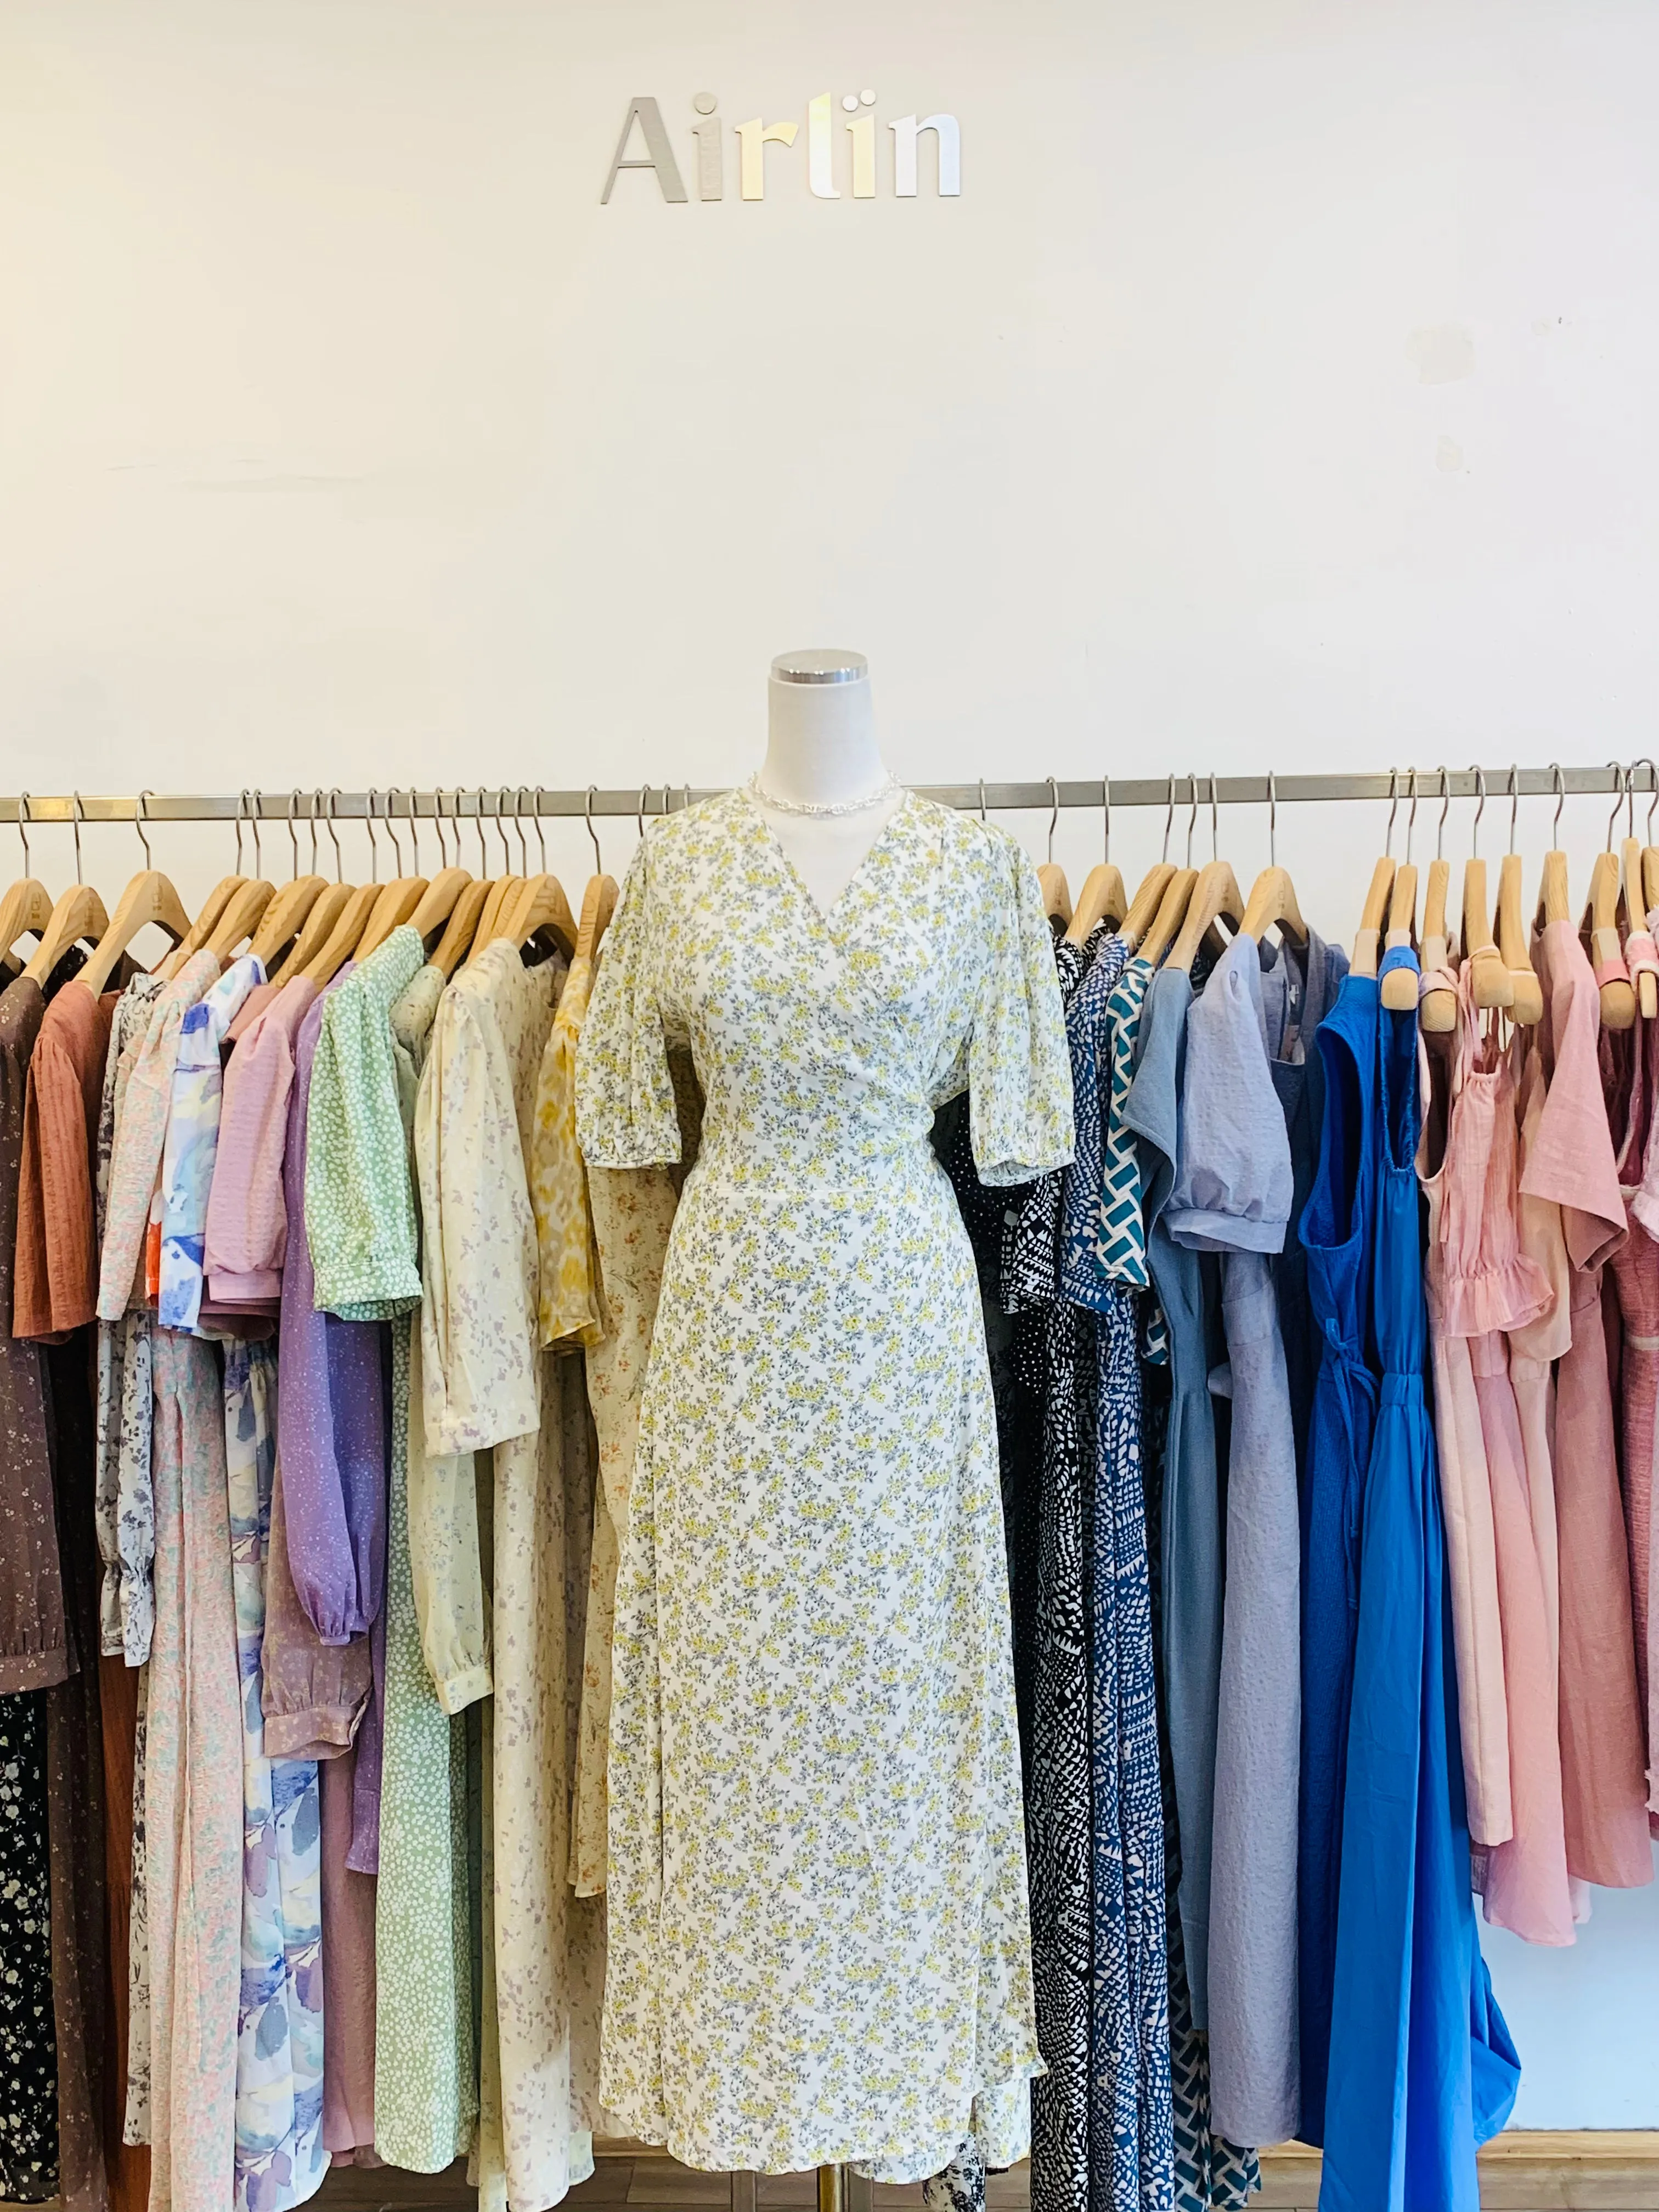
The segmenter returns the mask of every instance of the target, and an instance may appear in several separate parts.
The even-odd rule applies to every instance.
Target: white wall
[[[890,757],[908,778],[1595,761],[1655,747],[1659,13],[1637,0],[8,0],[0,38],[0,789],[728,780],[756,757],[770,654],[805,642],[849,643],[871,655]],[[803,148],[770,150],[765,204],[723,203],[666,207],[644,173],[598,198],[628,98],[658,97],[690,180],[691,96],[714,90],[728,125],[872,85],[881,118],[947,108],[963,127],[963,197],[896,201],[858,203],[809,198]],[[1606,1899],[1574,1953],[1492,1952],[1528,2069],[1519,2118],[1535,2125],[1659,2124],[1659,1902]],[[1319,927],[1349,934],[1382,810],[1282,811],[1279,846]],[[228,835],[173,828],[157,848],[187,891],[228,862]],[[89,871],[118,889],[137,851],[130,831],[88,831]],[[1607,811],[1581,801],[1564,824],[1580,882]],[[1266,858],[1260,813],[1222,827],[1242,874]],[[1133,878],[1162,826],[1120,817],[1115,854]],[[1097,853],[1098,822],[1068,817],[1056,849],[1077,873]],[[68,834],[40,831],[39,872],[64,880]],[[552,836],[558,866],[581,877],[580,830]],[[1550,808],[1529,801],[1521,840],[1541,851]]]

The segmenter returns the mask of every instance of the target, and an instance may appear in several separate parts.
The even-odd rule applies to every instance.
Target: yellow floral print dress
[[[647,832],[612,922],[578,1053],[578,1133],[590,1166],[623,1169],[673,1161],[681,1140],[665,1045],[689,1040],[706,1103],[701,1148],[675,1216],[652,1344],[617,1601],[610,1760],[609,1935],[600,2095],[622,2126],[699,2168],[777,2172],[848,2160],[900,2181],[936,2172],[973,2128],[997,2165],[1024,2151],[1036,2041],[996,1434],[975,1271],[953,1195],[927,1140],[935,1107],[969,1086],[975,1162],[987,1182],[1015,1183],[1066,1162],[1072,1146],[1070,1073],[1050,938],[1033,869],[1006,834],[908,794],[829,912],[815,906],[751,797],[738,791],[663,820]]]

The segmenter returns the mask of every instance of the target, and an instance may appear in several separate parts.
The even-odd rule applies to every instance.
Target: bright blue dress
[[[1315,2145],[1323,2142],[1348,1720],[1358,1598],[1360,1510],[1379,1394],[1370,1354],[1370,1261],[1375,1223],[1376,1071],[1379,988],[1376,979],[1347,975],[1315,1039],[1324,1077],[1319,1164],[1298,1231],[1307,1256],[1309,1300],[1323,1340],[1310,1420],[1303,1500],[1303,1714],[1299,1820],[1298,1929],[1301,2139]]]
[[[1494,1999],[1475,1935],[1434,1437],[1424,1389],[1427,1335],[1414,1157],[1419,1127],[1416,1012],[1377,1014],[1375,1212],[1371,1291],[1382,1389],[1363,1500],[1359,1586],[1342,1821],[1321,2212],[1478,2212],[1475,2148],[1506,2120],[1518,2087],[1519,2063]],[[1404,947],[1388,953],[1381,972],[1418,964]]]

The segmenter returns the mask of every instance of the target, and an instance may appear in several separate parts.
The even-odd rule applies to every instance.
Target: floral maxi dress
[[[1023,2153],[1037,2057],[996,1432],[976,1271],[950,1184],[927,1143],[935,1107],[969,1086],[973,1153],[981,1181],[1012,1184],[1066,1163],[1073,1144],[1069,1065],[1050,937],[1033,870],[1006,834],[908,794],[839,900],[820,911],[748,793],[698,805],[648,830],[611,925],[578,1055],[578,1133],[590,1166],[635,1169],[677,1158],[680,1133],[665,1046],[689,1040],[707,1104],[701,1150],[676,1213],[655,1326],[617,1601],[611,1745],[609,1935],[601,2096],[623,2127],[700,2168],[782,2171],[848,2160],[902,2181],[936,2172],[973,2127],[996,2165]]]

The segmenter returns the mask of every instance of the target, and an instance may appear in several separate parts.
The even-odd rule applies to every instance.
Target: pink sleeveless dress
[[[1650,1160],[1655,1185],[1659,1187],[1659,1158],[1654,1158],[1655,1095],[1659,1090],[1659,1021],[1645,1021],[1638,1019],[1615,1055],[1604,1050],[1604,1083],[1628,1235],[1611,1261],[1622,1327],[1620,1357],[1622,1492],[1631,1570],[1633,1633],[1638,1694],[1646,1724],[1650,1809],[1656,1806],[1654,1743],[1659,1740],[1659,1626],[1651,1584],[1652,1522],[1656,1505],[1654,1459],[1659,1400],[1659,1245],[1647,1223],[1659,1224],[1659,1188],[1650,1188]],[[1609,1086],[1605,1080],[1609,1061],[1615,1079]]]
[[[1557,1367],[1553,1454],[1559,1531],[1560,1741],[1568,1864],[1572,1875],[1606,1887],[1636,1887],[1654,1879],[1646,1809],[1644,1731],[1637,1692],[1628,1551],[1619,1483],[1601,1293],[1602,1267],[1627,1237],[1626,1214],[1598,1074],[1599,1004],[1595,976],[1571,921],[1550,922],[1535,939],[1535,957],[1547,1004],[1540,1039],[1548,1089],[1522,1176],[1522,1196],[1555,1204],[1571,1268],[1571,1342]]]
[[[1445,1052],[1431,1049],[1419,1032],[1419,1057],[1424,1102],[1417,1170],[1430,1217],[1425,1279],[1432,1364],[1438,1469],[1446,1539],[1462,1763],[1476,1887],[1485,1888],[1486,1852],[1513,1834],[1508,1725],[1490,1479],[1468,1338],[1448,1333],[1445,1313],[1443,1219],[1450,1164],[1446,1127],[1462,1069],[1459,1039]],[[1424,978],[1424,988],[1455,986],[1450,975],[1438,972]]]
[[[1489,1484],[1508,1729],[1512,1834],[1488,1850],[1485,1884],[1486,1917],[1532,1942],[1560,1946],[1575,1941],[1565,1844],[1557,1706],[1544,1583],[1534,1534],[1522,1426],[1509,1371],[1507,1330],[1538,1320],[1553,1301],[1545,1272],[1520,1249],[1515,1072],[1510,1059],[1480,1034],[1466,969],[1459,988],[1458,1078],[1451,1106],[1439,1234],[1447,1333],[1467,1340]]]

